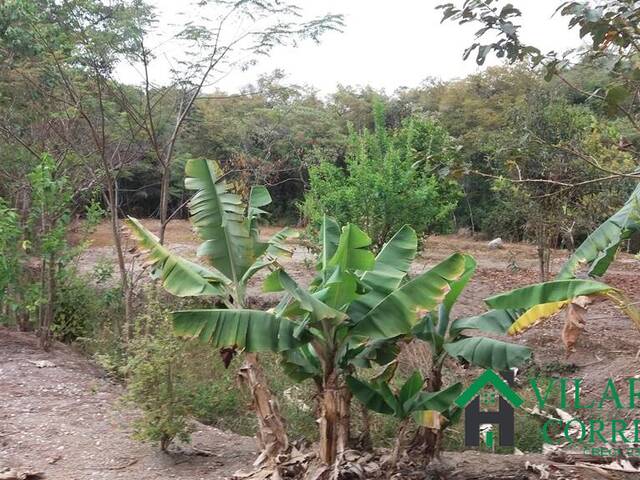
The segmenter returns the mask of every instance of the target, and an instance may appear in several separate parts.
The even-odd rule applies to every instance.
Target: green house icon
[[[482,425],[490,424],[499,426],[500,436],[500,446],[513,446],[515,437],[514,429],[515,423],[514,408],[520,407],[524,401],[498,374],[491,370],[487,370],[482,374],[454,401],[457,406],[464,409],[465,417],[465,445],[471,447],[480,445],[480,429]],[[482,411],[480,405],[480,391],[485,387],[491,385],[499,395],[499,411]],[[488,446],[493,447],[493,432],[488,432],[486,441]],[[513,379],[513,372],[509,371],[503,373],[510,383]]]
[[[497,374],[491,370],[486,370],[483,374],[478,377],[467,389],[465,389],[455,401],[456,406],[463,408],[473,400],[479,394],[482,389],[488,385],[493,386],[500,396],[509,402],[512,406],[517,408],[521,406],[524,401],[516,392],[512,390],[506,382]]]

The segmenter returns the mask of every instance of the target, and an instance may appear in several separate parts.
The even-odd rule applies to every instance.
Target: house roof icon
[[[504,399],[508,401],[514,407],[520,407],[524,401],[517,393],[513,391],[505,381],[497,374],[491,370],[486,370],[483,374],[478,377],[467,389],[465,389],[455,401],[455,404],[459,407],[465,407],[474,397],[478,395],[479,391],[487,385],[492,385]]]

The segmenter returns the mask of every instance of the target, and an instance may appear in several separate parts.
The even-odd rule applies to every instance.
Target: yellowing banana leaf
[[[147,251],[147,255],[152,264],[153,274],[160,279],[164,288],[170,293],[180,297],[209,295],[214,296],[225,294],[225,284],[230,283],[228,279],[218,272],[215,272],[170,252],[167,248],[160,244],[157,237],[143,227],[139,221],[129,216],[126,223],[142,249]]]
[[[435,430],[440,430],[445,423],[447,419],[440,412],[433,410],[421,410],[413,413],[412,416],[417,425],[427,428]]]
[[[563,266],[558,276],[561,279],[574,277],[580,265],[589,265],[589,275],[598,277],[604,274],[615,257],[621,242],[629,237],[635,232],[640,231],[640,185],[638,185],[622,208],[590,234]]]
[[[555,314],[572,301],[570,300],[562,300],[562,301],[546,303],[537,305],[529,309],[517,319],[509,328],[507,333],[510,335],[516,335],[527,330],[539,322]]]
[[[496,309],[528,309],[540,304],[556,302],[567,300],[583,295],[587,296],[595,294],[602,295],[612,290],[612,287],[600,282],[590,280],[571,279],[567,280],[559,280],[535,284],[531,285],[487,298],[485,301],[489,307]]]
[[[172,313],[174,331],[178,335],[197,339],[203,343],[208,343],[216,347],[234,347],[251,352],[282,352],[296,348],[306,342],[294,337],[295,323],[267,312],[251,310],[228,310],[216,309],[204,310],[193,310],[177,311]]]
[[[606,293],[606,297],[615,303],[617,307],[631,319],[635,323],[636,327],[640,329],[640,310],[636,306],[632,300],[627,297],[624,293],[618,290],[612,290]]]
[[[460,254],[453,254],[430,270],[415,278],[394,291],[383,299],[362,318],[356,324],[351,333],[352,336],[373,339],[389,338],[410,333],[419,320],[419,310],[433,310],[444,298],[450,289],[450,283],[460,278],[464,272],[465,264],[465,257]]]

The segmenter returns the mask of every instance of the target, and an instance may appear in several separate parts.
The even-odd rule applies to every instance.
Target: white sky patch
[[[295,48],[277,47],[270,57],[262,58],[257,65],[246,71],[235,70],[207,87],[207,91],[220,90],[232,93],[253,82],[261,75],[279,69],[286,71],[288,83],[312,85],[324,94],[334,91],[337,85],[369,85],[390,93],[402,86],[414,87],[428,77],[444,79],[459,78],[481,70],[471,56],[466,62],[462,58],[463,50],[473,42],[477,26],[460,26],[452,22],[440,23],[441,11],[434,8],[445,0],[299,0],[305,16],[313,17],[328,13],[342,13],[345,17],[344,33],[330,32],[323,36],[320,45],[308,41]],[[558,0],[513,0],[513,4],[523,11],[521,37],[546,52],[552,49],[559,52],[582,45],[576,29],[568,31],[567,19],[553,13],[558,4]],[[154,84],[166,84],[169,79],[169,65],[176,62],[182,54],[175,42],[158,37],[155,41],[155,54],[161,53],[151,65],[150,71]],[[181,24],[188,20],[190,14],[184,14],[185,5],[173,0],[151,0],[159,15],[160,26]],[[123,65],[117,69],[118,79],[130,84],[140,84],[142,79],[139,66]],[[484,66],[499,64],[494,56]],[[165,27],[163,35],[167,35],[174,27]]]

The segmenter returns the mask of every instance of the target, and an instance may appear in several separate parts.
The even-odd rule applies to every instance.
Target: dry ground
[[[199,425],[193,441],[198,448],[215,452],[215,456],[164,455],[154,447],[131,441],[129,424],[133,414],[118,404],[121,387],[112,383],[86,359],[68,347],[58,344],[50,354],[39,350],[32,336],[0,329],[0,473],[5,465],[25,470],[44,471],[50,479],[68,480],[125,478],[134,480],[223,478],[241,467],[248,467],[254,455],[253,440]],[[630,321],[613,307],[602,304],[593,308],[584,334],[578,342],[577,352],[567,357],[560,340],[562,319],[555,319],[515,340],[534,347],[536,363],[542,365],[574,363],[578,369],[574,376],[585,378],[585,383],[599,385],[608,377],[616,377],[620,383],[627,377],[640,374],[636,353],[640,347],[640,334]],[[479,262],[478,272],[461,299],[453,315],[477,314],[484,310],[482,299],[492,294],[537,281],[535,248],[529,245],[506,244],[504,250],[489,250],[484,242],[453,236],[429,237],[414,269],[420,271],[456,250],[473,254]],[[637,278],[638,261],[623,253],[604,280],[623,289],[636,301],[640,301],[640,283]],[[103,225],[95,233],[92,246],[79,261],[81,270],[90,272],[99,260],[113,258],[107,225]],[[178,253],[193,257],[197,240],[186,221],[173,221],[168,232],[168,245]],[[308,283],[314,274],[309,254],[304,247],[296,246],[293,258],[284,261],[286,269],[302,283]],[[449,454],[452,472],[467,461],[472,471],[487,468],[497,461],[466,454]],[[566,253],[554,252],[554,268],[562,264]],[[36,363],[42,359],[51,362],[55,367],[38,368]],[[250,290],[250,295],[259,296],[259,277]],[[507,460],[522,465],[526,458],[536,458],[528,456]],[[152,230],[158,227],[156,222],[144,221]]]

